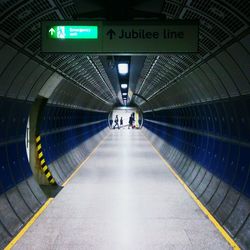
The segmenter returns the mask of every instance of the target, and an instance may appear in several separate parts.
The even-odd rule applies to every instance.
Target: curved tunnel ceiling
[[[110,72],[106,72],[105,65],[106,57],[78,55],[69,55],[45,54],[40,51],[40,22],[46,20],[66,20],[79,19],[85,15],[86,17],[94,11],[101,18],[107,18],[107,9],[110,15],[110,8],[112,5],[112,13],[122,13],[120,18],[141,18],[144,12],[145,18],[152,9],[155,18],[178,19],[198,19],[200,22],[200,37],[199,54],[183,55],[147,56],[142,69],[138,67],[136,62],[132,67],[142,72],[137,83],[131,82],[132,90],[153,102],[156,107],[165,103],[159,104],[155,103],[155,95],[167,90],[171,84],[172,86],[179,82],[197,67],[200,67],[223,48],[238,40],[246,34],[249,30],[249,19],[250,13],[248,1],[203,1],[199,0],[179,1],[137,1],[133,3],[129,2],[114,5],[114,1],[109,1],[101,6],[99,1],[87,1],[67,1],[39,0],[37,1],[1,1],[1,17],[0,36],[2,41],[18,50],[53,72],[56,72],[64,77],[68,82],[72,83],[81,89],[90,92],[108,107],[112,107],[115,103],[119,103],[118,99],[119,89],[117,80],[117,76],[111,76]],[[145,104],[143,99],[136,97],[131,101],[140,106]],[[18,62],[24,66],[32,62],[22,58]],[[202,99],[200,96],[199,100],[190,100],[190,102],[198,102]],[[113,14],[110,18],[117,19],[117,15]],[[84,14],[80,9],[85,9]],[[123,13],[127,10],[127,16]],[[217,70],[217,68],[211,68],[211,70]],[[197,68],[198,73],[202,70]],[[157,14],[157,10],[162,10],[158,13]],[[175,102],[174,98],[170,101]]]
[[[107,121],[108,111],[121,102],[121,90],[116,68],[112,63],[112,58],[106,56],[71,54],[47,54],[41,52],[40,22],[47,20],[80,20],[84,18],[94,18],[113,20],[123,19],[136,20],[145,18],[156,19],[198,19],[200,23],[199,54],[174,54],[130,57],[131,69],[129,80],[129,93],[132,105],[138,105],[144,113],[144,132],[162,155],[166,158],[195,193],[224,227],[242,245],[242,249],[249,249],[250,243],[250,183],[249,153],[250,145],[250,108],[250,37],[249,32],[250,6],[248,0],[138,0],[134,1],[68,0],[1,0],[0,5],[0,90],[1,120],[0,153],[1,159],[0,178],[0,248],[8,242],[47,199],[37,184],[47,182],[41,169],[33,176],[25,148],[25,138],[28,118],[35,114],[37,131],[33,131],[33,140],[40,138],[47,166],[56,182],[61,185],[96,146],[101,139],[108,134]],[[29,207],[20,201],[31,202],[31,196],[34,201]],[[37,152],[35,147],[33,157],[37,157]],[[7,239],[3,244],[1,237]],[[28,216],[22,211],[28,211]]]

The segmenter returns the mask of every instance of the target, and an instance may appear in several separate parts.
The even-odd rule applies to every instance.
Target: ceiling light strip
[[[161,56],[157,56],[151,66],[142,83],[139,89],[138,93],[140,93],[140,92],[146,81],[149,75],[153,69],[155,65],[160,57]]]
[[[89,61],[95,70],[96,72],[99,76],[103,82],[106,86],[113,97],[115,100],[116,98],[113,91],[112,91],[110,87],[107,83],[104,78],[101,74],[99,70],[96,66],[92,59],[88,56],[87,57],[88,61]]]

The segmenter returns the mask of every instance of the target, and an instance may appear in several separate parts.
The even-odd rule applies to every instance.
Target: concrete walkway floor
[[[14,249],[61,249],[103,249],[111,250],[182,249],[199,250],[203,249],[224,250],[231,248],[218,231],[206,217],[182,186],[167,168],[140,130],[119,129],[111,131],[94,155],[82,166],[78,172],[25,234],[15,245]]]

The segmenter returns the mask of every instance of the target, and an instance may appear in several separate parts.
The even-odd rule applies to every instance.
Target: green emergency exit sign
[[[49,27],[48,32],[48,34],[49,38],[54,39],[98,39],[98,26],[70,26],[65,25],[61,26],[53,26]]]

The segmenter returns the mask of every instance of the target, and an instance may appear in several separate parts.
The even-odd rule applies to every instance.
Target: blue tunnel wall
[[[41,114],[40,127],[38,131],[41,135],[44,146],[45,154],[48,159],[49,167],[53,173],[58,184],[61,185],[74,170],[82,160],[86,158],[91,151],[99,142],[106,132],[105,128],[107,124],[105,120],[106,114],[109,110],[109,104],[99,99],[84,89],[61,77],[49,69],[10,46],[0,42],[0,55],[1,59],[0,70],[0,249],[4,248],[46,201],[48,197],[43,192],[34,176],[27,158],[25,141],[26,129],[28,118],[36,101],[37,97],[41,96],[48,101]],[[35,137],[30,139],[35,141]]]
[[[6,191],[32,175],[32,172],[30,168],[29,163],[27,159],[25,143],[25,136],[28,116],[31,105],[32,104],[28,102],[24,102],[12,99],[6,98],[0,98],[0,115],[1,119],[0,128],[0,157],[1,161],[0,174],[0,194]]]
[[[44,98],[48,101],[40,115],[40,127],[37,131],[41,135],[45,157],[51,172],[58,185],[62,185],[82,160],[86,158],[91,151],[100,141],[107,132],[105,119],[110,109],[110,103],[97,97],[81,86],[77,85],[72,80],[67,80],[46,65],[29,56],[21,50],[0,41],[0,56],[1,60],[0,69],[0,249],[4,248],[46,201],[48,197],[44,193],[40,187],[33,173],[27,157],[25,140],[27,121],[38,98]],[[85,56],[78,58],[80,63],[85,63],[85,68],[94,69]],[[89,72],[95,72],[86,70],[89,80],[95,81]],[[29,139],[35,142],[35,137]],[[88,80],[83,83],[88,85]],[[45,174],[41,170],[41,175]]]
[[[33,215],[45,202],[47,198],[37,183],[34,177],[27,157],[25,141],[26,129],[28,119],[33,102],[1,97],[0,100],[0,115],[1,119],[0,126],[1,131],[0,138],[0,157],[1,161],[0,170],[0,249],[4,247],[28,221]],[[60,186],[66,180],[75,169],[89,154],[93,149],[106,134],[107,130],[107,113],[77,109],[61,107],[51,104],[46,104],[40,116],[40,135],[42,139],[43,151],[49,168],[52,173],[55,180]]]
[[[40,133],[43,152],[46,161],[53,176],[57,183],[62,184],[74,170],[89,154],[107,132],[107,130],[103,130],[108,127],[107,113],[60,107],[48,103],[43,110],[41,116]]]
[[[1,97],[0,100],[1,133],[0,138],[0,190],[0,249],[8,243],[11,239],[27,222],[46,200],[46,197],[38,185],[33,176],[27,157],[25,142],[25,138],[27,122],[32,103],[32,102]]]
[[[161,153],[186,183],[195,194],[224,227],[239,243],[243,249],[250,249],[250,236],[249,234],[250,222],[249,214],[250,210],[250,140],[250,96],[203,104],[184,106],[186,107],[168,109],[144,113],[144,130],[146,134]]]

